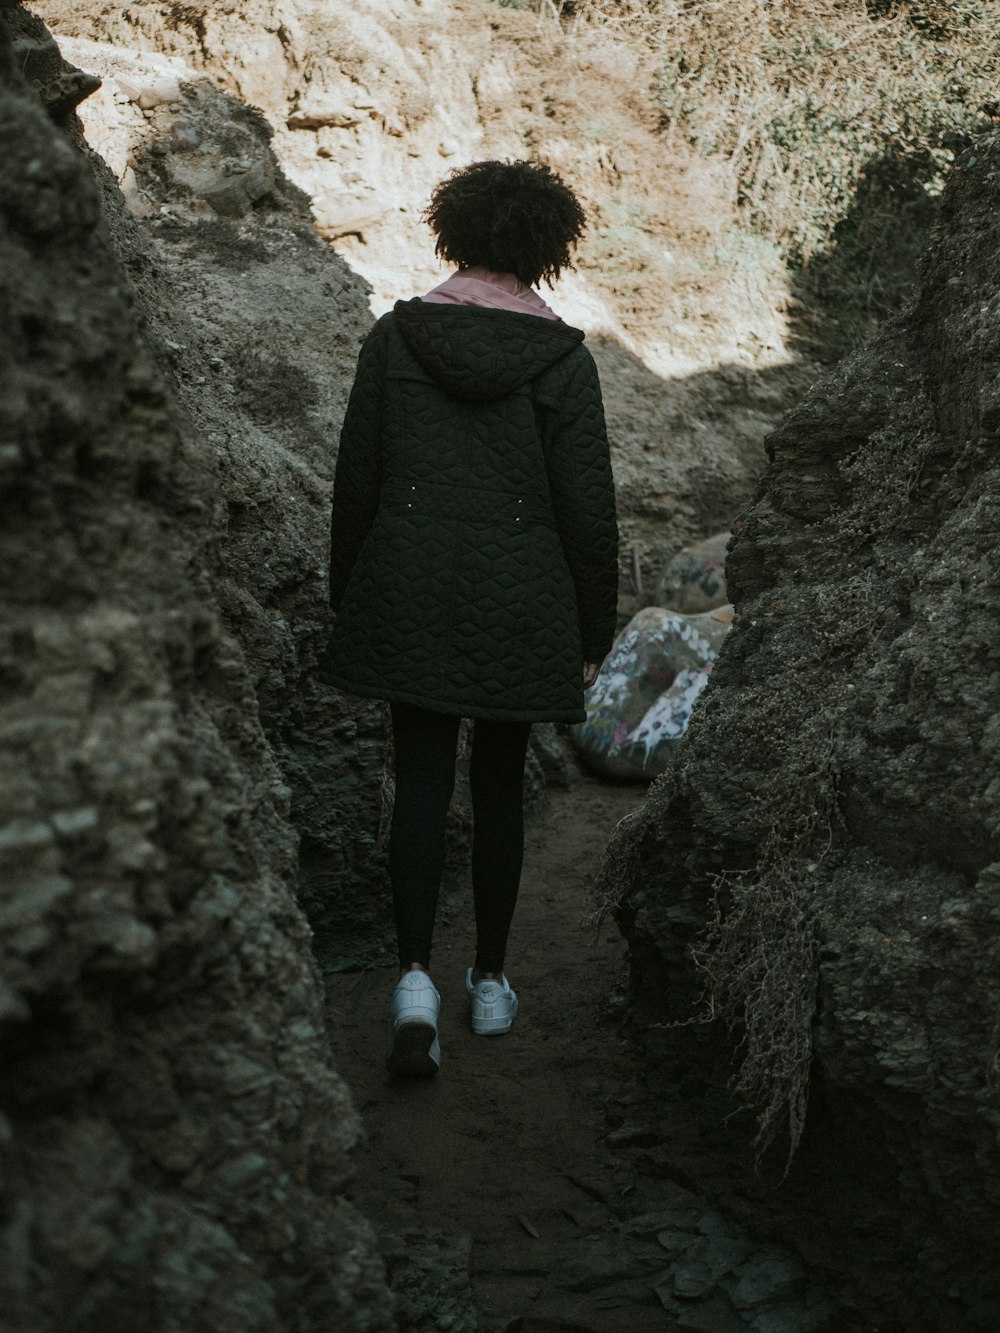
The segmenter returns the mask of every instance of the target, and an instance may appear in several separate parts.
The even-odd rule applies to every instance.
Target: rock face
[[[319,587],[321,538],[307,561],[288,533],[321,522],[322,498],[305,462],[272,447],[255,474],[244,464],[255,440],[211,431],[207,417],[180,410],[166,372],[193,391],[211,377],[180,309],[210,295],[190,293],[184,302],[129,216],[112,179],[71,130],[58,129],[12,55],[25,15],[9,3],[0,8],[0,206],[2,553],[4,580],[0,646],[0,727],[3,739],[0,930],[0,1306],[5,1333],[146,1328],[182,1332],[389,1327],[388,1301],[368,1225],[341,1196],[359,1123],[330,1060],[308,927],[293,899],[295,837],[288,819],[290,794],[274,752],[292,744],[291,720],[271,747],[260,714],[295,655],[271,608],[276,586],[293,608],[310,578]],[[266,393],[251,331],[232,395]],[[252,504],[284,510],[265,545],[240,529]],[[275,252],[294,244],[294,219],[287,210],[270,221]],[[63,109],[47,63],[42,91],[54,113]],[[343,267],[323,271],[317,243],[314,280],[344,281]],[[240,605],[244,647],[229,628]],[[161,311],[151,328],[142,310]]]
[[[14,0],[6,0],[0,7],[5,13],[5,26],[13,62],[22,75],[32,83],[43,103],[50,112],[57,114],[69,112],[100,87],[100,77],[77,68],[65,59],[52,35],[38,16],[24,9]]]
[[[377,848],[386,730],[380,705],[345,699],[319,682],[312,670],[328,629],[325,560],[336,437],[358,349],[372,321],[364,284],[315,234],[306,198],[283,175],[273,154],[271,126],[261,116],[180,59],[83,40],[65,41],[75,60],[102,75],[103,87],[85,108],[88,141],[118,176],[128,209],[143,224],[118,241],[184,420],[219,480],[215,504],[204,514],[216,557],[214,586],[225,624],[247,655],[261,723],[289,790],[292,820],[301,837],[298,862],[299,896],[325,949],[339,954],[341,939],[350,932],[353,952],[383,948],[392,928],[383,857]],[[452,857],[456,879],[466,840],[456,829]]]
[[[846,1223],[868,1248],[857,1262],[872,1273],[873,1308],[906,1329],[993,1328],[1000,1308],[996,1202],[1000,1181],[997,1014],[1000,1003],[1000,764],[997,515],[1000,498],[1000,136],[992,136],[961,159],[947,189],[942,220],[923,263],[922,289],[908,312],[816,386],[770,438],[771,464],[740,522],[726,569],[737,616],[673,772],[655,784],[643,813],[626,824],[608,853],[607,884],[624,891],[621,912],[644,993],[663,997],[659,1018],[685,1019],[706,978],[717,1013],[737,1021],[745,1042],[727,1069],[785,1146],[806,1125],[791,1179],[814,1184],[786,1200],[784,1225],[794,1231],[796,1206],[823,1209],[846,1194],[856,1203]],[[687,1060],[707,1062],[710,1045],[681,1028],[664,1040]],[[855,1154],[834,1178],[825,1145],[850,1125]],[[687,950],[699,941],[701,969],[694,969]]]
[[[106,73],[105,91],[82,109],[89,139],[116,170],[132,207],[184,209],[191,201],[149,190],[94,130],[106,94],[138,132],[169,142],[174,121],[186,138],[185,116],[163,104],[146,113],[121,99],[131,75],[112,66],[124,53],[161,64],[165,83],[175,61],[243,105],[258,108],[274,128],[272,147],[286,177],[309,196],[317,227],[371,284],[376,313],[438,284],[445,274],[421,216],[434,184],[452,168],[477,158],[544,157],[579,189],[591,220],[576,272],[563,275],[551,299],[563,317],[585,329],[602,378],[619,497],[623,556],[622,605],[632,614],[629,556],[635,550],[646,588],[654,587],[664,552],[728,526],[764,466],[762,439],[815,373],[789,352],[788,278],[777,250],[745,246],[745,232],[728,233],[733,202],[723,172],[669,149],[661,132],[656,89],[661,58],[642,43],[610,39],[608,28],[563,33],[550,8],[448,0],[205,0],[200,5],[122,4],[117,0],[38,0],[37,7],[77,64]],[[245,204],[244,186],[266,188],[267,181],[237,168],[257,158],[210,134],[204,158],[197,143],[170,155],[169,172],[204,193],[218,179],[217,203],[237,210]],[[225,167],[235,198],[215,169]],[[92,45],[106,52],[99,66]]]

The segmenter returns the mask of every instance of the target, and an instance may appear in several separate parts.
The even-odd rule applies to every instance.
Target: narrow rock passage
[[[468,1027],[464,982],[474,943],[471,910],[439,930],[432,973],[442,996],[442,1074],[430,1082],[393,1080],[385,1073],[388,1001],[396,977],[393,967],[330,975],[327,993],[337,1067],[350,1085],[367,1130],[367,1144],[357,1153],[353,1199],[379,1232],[401,1329],[491,1333],[648,1333],[697,1328],[705,1333],[870,1332],[871,1324],[814,1286],[798,1257],[772,1240],[752,1236],[695,1189],[704,1167],[699,1103],[643,1065],[651,1045],[627,1037],[625,942],[610,922],[599,935],[590,921],[589,883],[613,827],[646,797],[643,786],[611,786],[581,774],[570,791],[552,793],[546,817],[529,826],[521,897],[508,956],[509,972],[522,1004],[513,1033],[500,1039],[475,1038]],[[733,1162],[722,1157],[715,1166],[716,1196],[729,1197]]]
[[[403,1326],[471,1328],[468,1289],[461,1275],[467,1253],[479,1329],[566,1327],[609,1329],[622,1327],[624,1305],[633,1330],[673,1327],[651,1289],[633,1282],[640,1274],[618,1233],[618,1207],[629,1191],[629,1178],[606,1147],[605,1099],[626,1079],[629,1056],[613,1001],[624,978],[624,944],[612,925],[599,934],[585,921],[588,881],[613,826],[645,797],[642,786],[610,786],[581,777],[571,791],[553,793],[548,814],[528,830],[522,891],[508,957],[509,976],[519,993],[521,1010],[511,1035],[492,1040],[473,1037],[467,1023],[464,979],[474,943],[471,913],[439,932],[432,973],[442,996],[442,1073],[430,1083],[391,1080],[383,1069],[389,996],[395,977],[392,969],[331,976],[328,993],[338,1068],[352,1086],[369,1138],[358,1157],[357,1202],[380,1231],[413,1241],[386,1246],[394,1283],[411,1297],[401,1315]]]

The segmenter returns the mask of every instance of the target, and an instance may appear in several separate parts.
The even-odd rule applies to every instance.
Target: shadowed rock
[[[675,770],[655,786],[643,813],[623,826],[609,853],[607,879],[626,889],[621,911],[640,979],[662,998],[658,1017],[687,1018],[706,979],[715,1007],[746,1039],[725,1074],[736,1070],[738,1095],[788,1147],[806,1127],[799,1168],[820,1181],[833,1164],[822,1155],[834,1128],[851,1124],[865,1166],[827,1180],[827,1190],[859,1200],[852,1226],[869,1240],[868,1263],[882,1265],[881,1300],[909,1328],[994,1328],[1000,1299],[995,1203],[1000,1177],[996,1015],[1000,1001],[1000,735],[997,723],[1000,459],[1000,137],[992,135],[961,159],[946,191],[941,222],[923,263],[920,295],[908,311],[817,385],[769,439],[770,466],[738,525],[726,572],[737,616]],[[686,1045],[690,1028],[666,1040],[708,1062],[713,1043]],[[810,1073],[823,1098],[806,1099]],[[700,971],[690,963],[691,944],[700,947]]]
[[[0,1321],[9,1333],[155,1328],[182,1331],[385,1328],[391,1324],[382,1274],[367,1224],[342,1197],[359,1128],[346,1088],[332,1067],[308,927],[293,899],[295,837],[288,820],[288,791],[263,731],[245,653],[226,625],[219,595],[220,468],[192,421],[182,417],[157,358],[169,351],[151,337],[122,261],[163,301],[155,262],[99,160],[93,169],[73,136],[59,133],[14,56],[8,7],[0,28],[0,327],[3,598],[0,607],[0,810]]]
[[[71,111],[101,86],[100,78],[77,67],[64,59],[55,41],[40,18],[22,8],[15,0],[8,0],[0,6],[0,24],[7,32],[14,67],[35,89],[49,113],[57,118]]]
[[[730,534],[724,531],[679,551],[668,560],[658,580],[654,599],[655,605],[669,607],[684,614],[698,614],[726,604],[728,596],[725,578],[725,557]]]

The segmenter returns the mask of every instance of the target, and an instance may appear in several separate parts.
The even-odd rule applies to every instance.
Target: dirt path
[[[330,976],[328,992],[337,1066],[352,1088],[369,1137],[357,1156],[356,1201],[380,1234],[402,1329],[472,1333],[664,1333],[691,1328],[710,1333],[780,1333],[863,1328],[812,1286],[796,1256],[751,1236],[691,1188],[701,1168],[685,1169],[703,1132],[697,1106],[640,1065],[642,1044],[625,1040],[625,945],[612,924],[598,934],[585,920],[590,879],[614,825],[645,798],[642,786],[615,787],[581,776],[569,792],[553,792],[547,816],[529,828],[521,897],[508,956],[509,974],[520,995],[521,1011],[510,1036],[490,1041],[474,1037],[467,1024],[464,979],[473,941],[471,914],[439,932],[432,974],[442,995],[442,1073],[431,1082],[394,1080],[384,1070],[388,1001],[396,976],[391,967]]]
[[[585,1328],[622,1327],[611,1308],[620,1306],[627,1293],[603,1292],[604,1323],[590,1293],[572,1288],[612,1277],[606,1245],[628,1177],[609,1163],[603,1105],[629,1058],[613,1003],[624,972],[624,945],[612,926],[600,934],[583,921],[588,880],[615,822],[643,800],[643,787],[611,787],[583,778],[570,793],[553,793],[548,816],[528,831],[524,878],[507,965],[522,1006],[511,1036],[489,1041],[472,1036],[466,1019],[464,972],[471,959],[472,924],[460,921],[437,942],[433,975],[442,995],[442,1074],[430,1083],[388,1079],[383,1066],[388,998],[395,976],[389,969],[332,977],[329,991],[339,1068],[352,1086],[368,1133],[368,1145],[358,1156],[357,1199],[378,1228],[399,1234],[438,1232],[451,1239],[469,1237],[474,1302],[482,1329],[503,1329],[531,1310],[531,1328],[562,1327],[573,1317]],[[629,1313],[630,1327],[662,1330],[670,1325],[657,1301],[646,1322]]]

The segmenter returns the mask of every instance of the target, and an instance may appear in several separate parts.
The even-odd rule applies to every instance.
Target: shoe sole
[[[510,1031],[518,1009],[516,999],[509,1015],[505,1018],[478,1019],[470,1015],[472,1030],[475,1035],[488,1037],[504,1035]]]
[[[410,1077],[429,1077],[437,1073],[440,1067],[430,1051],[437,1038],[436,1028],[430,1023],[415,1021],[400,1023],[394,1031],[392,1046],[387,1059],[387,1067],[390,1073]]]

